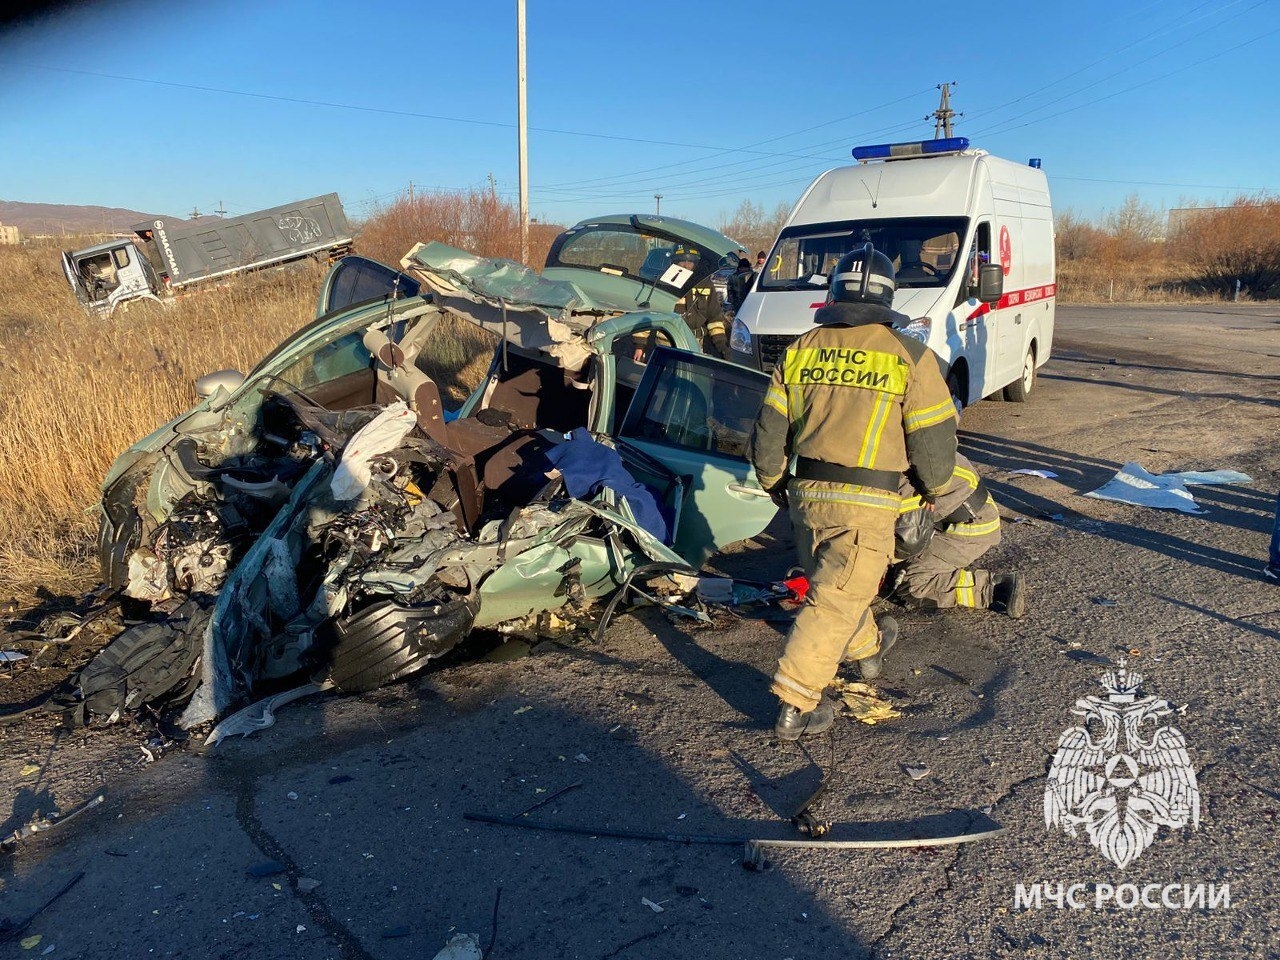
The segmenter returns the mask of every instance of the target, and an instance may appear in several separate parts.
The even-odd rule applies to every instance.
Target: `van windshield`
[[[946,218],[906,218],[846,221],[792,226],[783,230],[767,262],[757,288],[762,291],[795,290],[827,290],[827,279],[843,255],[870,242],[894,262],[898,288],[945,287],[953,275],[960,259],[960,246],[968,225],[967,217]]]

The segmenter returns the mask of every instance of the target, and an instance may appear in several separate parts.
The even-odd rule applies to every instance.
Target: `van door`
[[[686,498],[677,521],[673,547],[692,566],[699,567],[716,548],[762,533],[778,509],[758,484],[747,458],[747,442],[771,379],[763,373],[698,353],[661,348],[653,351],[618,435],[619,441],[648,455],[685,480]]]
[[[957,359],[963,356],[967,390],[964,399],[966,404],[974,403],[991,393],[999,383],[994,379],[999,361],[996,327],[992,306],[977,299],[978,277],[980,266],[993,260],[993,222],[988,216],[977,221],[965,264],[965,272],[958,291],[956,305],[947,325],[946,340],[953,367],[957,366]]]

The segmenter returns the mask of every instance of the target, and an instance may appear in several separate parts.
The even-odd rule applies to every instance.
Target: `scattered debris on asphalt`
[[[477,935],[472,934],[457,934],[448,941],[443,949],[434,956],[431,960],[482,960],[483,956]]]
[[[902,770],[914,781],[918,781],[928,776],[931,773],[928,767],[920,765],[904,765]]]
[[[1058,474],[1050,470],[1042,469],[1020,468],[1008,472],[1013,475],[1023,475],[1034,476],[1047,479],[1053,479],[1058,477]]]
[[[865,724],[872,725],[901,716],[900,712],[873,687],[865,683],[845,681],[837,677],[833,683],[833,687],[856,719]]]
[[[1115,476],[1101,487],[1083,495],[1088,497],[1159,509],[1171,509],[1186,513],[1199,514],[1206,512],[1198,506],[1191,492],[1186,488],[1190,485],[1214,485],[1251,483],[1252,477],[1233,470],[1189,471],[1153,475],[1136,462],[1127,462]]]
[[[66,824],[83,813],[98,806],[105,801],[105,794],[101,793],[61,815],[55,814],[35,819],[7,836],[0,839],[0,852],[9,852],[16,848],[23,840],[38,833],[46,832]]]

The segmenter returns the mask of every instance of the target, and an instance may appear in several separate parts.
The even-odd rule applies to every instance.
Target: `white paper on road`
[[[1187,484],[1221,484],[1250,482],[1251,478],[1242,473],[1228,470],[1205,472],[1192,471],[1159,475],[1150,473],[1136,463],[1128,462],[1114,478],[1096,490],[1084,494],[1089,497],[1161,509],[1172,509],[1187,513],[1197,514],[1207,512],[1198,508],[1192,495],[1187,488]]]
[[[396,448],[416,423],[416,415],[402,399],[389,405],[376,417],[359,430],[351,439],[343,451],[341,462],[336,469],[330,483],[333,496],[340,501],[350,500],[359,496],[366,490],[371,478],[370,460]]]
[[[1043,469],[1038,469],[1022,468],[1010,471],[1011,474],[1020,475],[1026,475],[1035,476],[1048,479],[1055,478],[1058,476],[1055,472]]]

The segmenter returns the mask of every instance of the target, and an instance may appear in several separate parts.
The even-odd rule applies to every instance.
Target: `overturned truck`
[[[745,460],[747,439],[769,381],[761,373],[702,355],[677,314],[630,309],[566,280],[550,280],[512,262],[484,260],[439,244],[416,246],[397,269],[348,256],[326,278],[316,320],[283,344],[246,377],[227,371],[203,403],[121,454],[104,482],[99,547],[104,579],[124,600],[134,621],[81,676],[75,698],[82,713],[112,717],[148,702],[186,703],[179,724],[190,729],[267,694],[312,681],[356,693],[407,675],[454,647],[474,629],[531,625],[550,610],[591,623],[601,615],[598,603],[638,579],[692,573],[716,548],[761,532],[776,511]],[[454,409],[433,357],[458,348],[460,328],[489,335],[494,355],[478,386]],[[172,683],[129,684],[130,663],[161,663]]]

